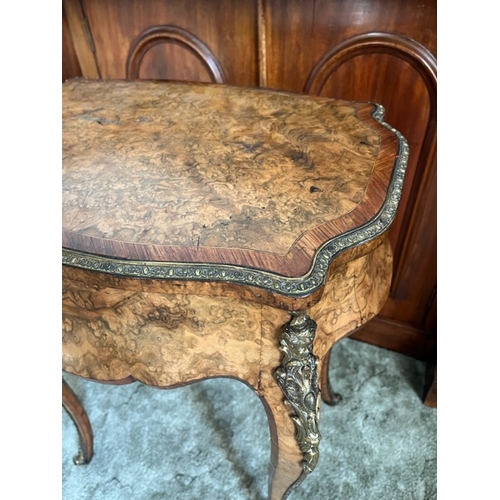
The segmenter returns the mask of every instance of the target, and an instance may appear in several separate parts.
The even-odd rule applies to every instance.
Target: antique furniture
[[[416,0],[393,0],[389,3],[376,0],[306,2],[302,0],[189,0],[155,0],[144,2],[133,0],[63,0],[63,80],[78,76],[95,79],[161,79],[224,83],[237,86],[253,86],[355,101],[372,101],[382,104],[386,110],[385,119],[405,136],[411,149],[404,187],[398,211],[389,236],[394,254],[392,283],[388,299],[378,315],[355,332],[352,337],[423,360],[432,365],[436,362],[436,231],[437,1],[423,2]],[[431,382],[436,371],[430,365]]]
[[[377,315],[388,297],[392,270],[392,254],[387,232],[395,217],[408,159],[408,146],[401,134],[383,121],[384,109],[379,105],[221,85],[164,82],[96,81],[78,79],[63,83],[63,370],[93,380],[123,383],[138,381],[156,387],[176,387],[209,377],[228,376],[241,380],[254,389],[266,408],[272,440],[268,498],[281,500],[314,469],[319,457],[319,410],[321,394],[326,401],[334,399],[328,387],[328,355],[333,344]]]

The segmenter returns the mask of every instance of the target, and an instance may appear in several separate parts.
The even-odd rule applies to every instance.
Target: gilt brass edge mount
[[[399,148],[387,196],[383,206],[376,216],[364,225],[329,240],[319,249],[308,272],[301,277],[288,277],[258,269],[252,269],[236,265],[145,261],[130,260],[100,256],[63,248],[62,253],[62,264],[74,267],[127,277],[189,281],[216,281],[257,287],[269,292],[294,297],[304,297],[318,290],[325,282],[330,263],[338,254],[374,239],[386,231],[393,222],[401,198],[404,179],[408,163],[409,147],[405,138],[395,129],[383,121],[384,107],[377,104],[372,114],[376,120],[395,134],[399,141]]]
[[[316,329],[316,324],[306,313],[302,312],[293,312],[291,321],[285,325],[280,334],[279,349],[283,355],[280,366],[274,371],[274,377],[285,396],[285,405],[292,409],[292,416],[296,429],[296,440],[303,455],[302,466],[303,474],[310,474],[315,468],[319,459],[319,444],[321,437],[319,431],[320,403],[320,394],[317,369],[318,359],[313,353],[313,345]]]

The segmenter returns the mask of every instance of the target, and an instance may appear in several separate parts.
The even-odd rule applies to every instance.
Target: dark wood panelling
[[[62,80],[63,82],[71,78],[78,77],[83,75],[78,60],[75,50],[66,15],[63,8],[62,15]]]
[[[339,91],[345,99],[370,100],[383,103],[386,108],[386,119],[406,136],[410,143],[411,157],[402,201],[391,237],[395,253],[395,269],[391,294],[392,301],[408,300],[413,292],[418,300],[422,295],[429,297],[435,283],[433,275],[424,276],[425,283],[421,282],[416,291],[414,276],[415,269],[410,270],[413,276],[409,276],[408,250],[414,237],[415,226],[419,223],[420,213],[415,210],[415,205],[426,189],[432,189],[432,180],[427,179],[435,173],[434,165],[428,164],[431,152],[435,157],[436,87],[436,74],[434,58],[426,49],[412,40],[398,35],[383,33],[372,33],[352,38],[333,48],[314,68],[305,86],[306,92],[323,95],[331,95]],[[426,301],[418,308],[396,308],[401,315],[398,320],[419,325],[424,321]],[[427,234],[423,235],[429,241],[429,219],[426,219]],[[377,67],[380,71],[370,72],[372,67]],[[408,279],[412,285],[412,291],[408,286]],[[394,311],[388,315],[395,319]],[[332,88],[328,90],[328,82]]]
[[[63,0],[63,11],[66,18],[70,34],[73,41],[73,45],[78,61],[83,76],[95,79],[100,78],[100,74],[95,55],[95,49],[87,19],[83,10],[80,0]]]
[[[126,79],[144,79],[152,72],[156,73],[158,79],[166,79],[189,80],[198,82],[227,83],[225,73],[218,59],[204,42],[187,30],[171,25],[155,26],[148,28],[139,34],[130,47],[126,63]],[[179,66],[171,65],[166,62],[183,58],[183,65]]]
[[[244,0],[236,2],[232,0],[195,0],[188,2],[177,0],[167,2],[158,0],[143,1],[139,0],[83,0],[82,4],[90,25],[102,78],[110,79],[125,78],[127,56],[130,48],[139,35],[147,29],[164,25],[178,27],[199,40],[209,48],[219,62],[230,84],[248,86],[256,85],[258,81],[257,52],[257,10],[254,0]],[[138,76],[149,79],[171,79],[201,81],[209,81],[206,67],[185,45],[176,43],[174,47],[156,45],[151,54],[146,54]]]
[[[436,2],[425,3],[414,0],[333,0],[305,2],[301,0],[266,0],[265,5],[267,30],[268,86],[275,88],[281,88],[292,91],[301,92],[312,69],[325,53],[349,38],[365,33],[382,31],[402,35],[412,39],[426,47],[432,54],[436,55]],[[370,73],[380,73],[379,67],[370,67]],[[358,81],[359,86],[364,86],[362,81]]]
[[[138,78],[143,79],[153,78],[163,80],[174,80],[208,82],[212,81],[209,74],[204,65],[195,55],[181,46],[169,43],[162,43],[153,47],[145,54],[139,69]],[[183,66],[177,65],[165,64],[165,61],[174,61],[177,60],[183,60]]]
[[[395,321],[379,315],[370,321],[370,328],[362,327],[350,336],[351,338],[386,348],[415,358],[424,361],[428,360],[429,352],[433,345],[430,338],[422,333],[422,329],[413,327],[410,325]]]
[[[390,297],[377,322],[370,323],[353,337],[423,357],[427,351],[429,329],[427,315],[436,287],[436,49],[436,3],[396,0],[389,1],[363,0],[346,1],[338,0],[306,3],[296,0],[268,0],[265,4],[267,31],[268,86],[274,88],[358,101],[370,100],[383,104],[386,109],[386,120],[405,135],[410,144],[410,161],[400,210],[390,235],[395,252],[394,279]],[[392,325],[387,330],[380,325]]]

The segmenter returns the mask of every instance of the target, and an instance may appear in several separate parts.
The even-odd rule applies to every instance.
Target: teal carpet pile
[[[159,390],[136,383],[120,386],[102,384],[63,374],[64,378],[83,403],[89,416],[94,431],[94,456],[90,464],[75,467],[72,460],[78,449],[77,432],[71,419],[63,409],[62,500],[265,500],[267,496],[267,471],[270,452],[270,436],[264,407],[253,391],[241,382],[230,379],[210,379],[177,389]],[[334,388],[344,398],[334,407],[322,404],[320,427],[322,437],[319,463],[315,471],[289,495],[289,500],[431,500],[437,499],[436,435],[437,411],[422,404],[425,364],[409,357],[350,339],[344,339],[334,347],[330,367],[330,379]]]

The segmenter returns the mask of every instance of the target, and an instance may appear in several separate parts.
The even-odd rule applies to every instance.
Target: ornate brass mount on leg
[[[318,463],[320,435],[318,428],[320,412],[320,393],[318,381],[318,358],[312,353],[316,327],[316,323],[304,312],[293,312],[291,321],[281,330],[279,350],[284,354],[280,365],[274,372],[274,376],[285,397],[285,404],[293,409],[292,417],[296,427],[296,439],[303,456],[302,466],[303,472],[300,478],[292,487],[296,487],[302,482],[306,475],[312,472]]]

